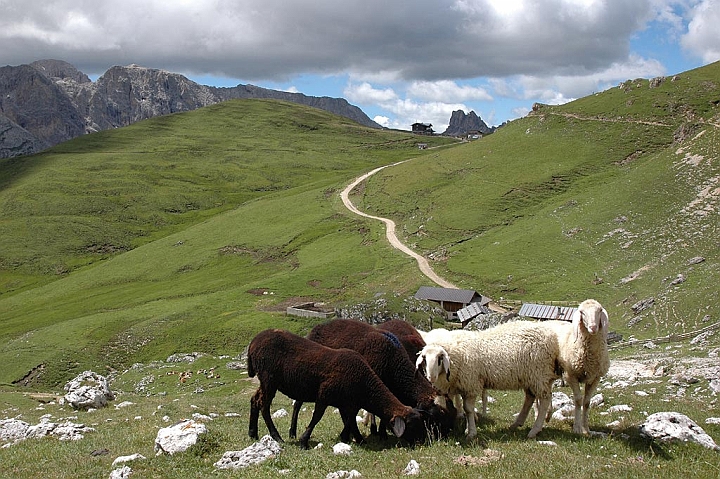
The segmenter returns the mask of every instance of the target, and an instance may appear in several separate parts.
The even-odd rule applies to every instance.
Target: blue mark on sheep
[[[393,333],[389,332],[383,332],[383,335],[389,339],[393,344],[396,348],[401,348],[402,346],[399,340]]]

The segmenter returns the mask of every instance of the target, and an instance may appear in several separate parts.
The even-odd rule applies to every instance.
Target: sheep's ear
[[[446,372],[446,380],[449,381],[450,379],[450,363],[449,358],[447,354],[442,354],[442,362]]]
[[[580,335],[580,323],[582,319],[582,312],[578,309],[573,313],[572,318],[573,341],[577,341]]]
[[[401,437],[404,433],[406,428],[406,424],[404,418],[400,416],[395,416],[391,421],[391,425],[393,433],[397,437]]]
[[[601,314],[601,328],[606,331],[607,331],[609,320],[608,314],[604,307],[603,309],[602,307]]]

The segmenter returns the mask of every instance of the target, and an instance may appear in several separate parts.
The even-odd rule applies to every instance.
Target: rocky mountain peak
[[[452,114],[448,127],[443,134],[449,136],[465,136],[476,132],[483,135],[492,133],[495,129],[490,127],[473,111],[467,114],[462,110],[455,110]]]

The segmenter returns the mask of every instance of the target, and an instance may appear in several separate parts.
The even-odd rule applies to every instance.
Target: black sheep
[[[298,402],[315,402],[315,408],[311,421],[299,441],[302,448],[307,450],[311,433],[329,405],[339,409],[344,426],[341,436],[342,442],[349,442],[351,434],[358,443],[364,441],[356,422],[356,415],[361,408],[371,412],[390,424],[395,435],[413,443],[425,438],[425,426],[421,411],[402,404],[381,381],[360,354],[348,349],[332,349],[286,331],[271,328],[260,333],[251,341],[248,351],[248,373],[250,377],[258,377],[261,385],[251,399],[249,434],[251,438],[258,439],[258,419],[261,412],[271,436],[278,441],[283,441],[271,418],[270,407],[277,390]]]
[[[457,413],[452,406],[444,406],[452,402],[445,399],[421,373],[417,372],[414,364],[396,336],[389,332],[379,330],[366,323],[355,320],[337,319],[315,326],[306,338],[332,348],[347,348],[359,352],[392,393],[404,404],[415,407],[427,413],[427,429],[436,437],[447,435],[452,427]],[[303,402],[296,402],[293,411],[289,436],[294,437],[296,433],[297,417]],[[379,431],[382,438],[387,438],[387,424],[382,418]]]
[[[400,341],[412,361],[415,361],[419,353],[426,344],[422,337],[415,327],[407,321],[399,319],[392,319],[379,324],[375,327],[383,331],[387,331],[395,335]]]

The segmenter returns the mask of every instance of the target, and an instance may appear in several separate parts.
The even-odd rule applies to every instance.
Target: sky
[[[133,64],[180,73],[201,84],[219,86],[246,84],[316,96],[342,97],[360,108],[371,118],[385,127],[407,129],[415,122],[431,123],[436,133],[445,131],[453,110],[473,111],[491,126],[525,116],[536,102],[558,105],[617,85],[624,80],[672,75],[720,60],[720,0],[363,0],[0,0],[0,66],[25,64],[42,59],[66,60],[94,79],[113,66]]]

